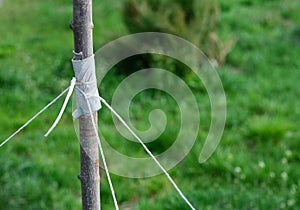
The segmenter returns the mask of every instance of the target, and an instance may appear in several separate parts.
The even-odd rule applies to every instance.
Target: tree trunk
[[[79,178],[81,182],[82,198],[82,210],[100,210],[100,184],[99,167],[98,144],[97,135],[94,131],[91,118],[89,114],[79,117],[80,137],[80,171]],[[74,60],[81,60],[93,55],[93,49],[92,30],[93,26],[92,19],[92,0],[73,0],[73,20],[71,23],[71,27],[74,33],[74,47],[75,53]],[[97,126],[97,112],[93,112],[93,118]],[[79,52],[81,55],[79,56]]]

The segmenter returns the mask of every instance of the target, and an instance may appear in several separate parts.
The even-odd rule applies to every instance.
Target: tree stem
[[[88,113],[87,115],[79,116],[80,140],[80,171],[79,178],[81,182],[82,200],[82,210],[100,210],[100,186],[99,165],[98,144],[97,135],[93,129],[91,117]],[[73,31],[74,35],[74,47],[75,55],[73,59],[77,60],[81,60],[93,55],[93,46],[92,31],[93,27],[92,18],[92,0],[73,0],[73,19],[70,25]],[[93,112],[93,118],[97,126],[97,112]]]

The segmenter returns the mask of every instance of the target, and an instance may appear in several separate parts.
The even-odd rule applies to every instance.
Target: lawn
[[[198,102],[201,119],[200,133],[192,150],[184,160],[169,172],[181,189],[198,209],[296,209],[300,207],[300,157],[297,153],[300,149],[300,90],[299,86],[300,72],[300,2],[295,0],[229,0],[219,2],[221,7],[219,34],[222,39],[236,38],[237,42],[231,53],[227,57],[226,65],[217,68],[225,90],[227,99],[227,122],[221,142],[213,156],[203,164],[199,164],[198,157],[206,137],[210,122],[210,104],[206,93],[200,83],[187,82],[194,93]],[[3,0],[0,6],[0,141],[4,140],[51,100],[67,87],[73,75],[71,64],[73,45],[73,36],[69,26],[72,16],[72,1],[62,0]],[[76,178],[79,171],[79,142],[76,136],[71,115],[72,108],[70,103],[60,123],[47,139],[42,137],[55,119],[64,100],[60,100],[7,144],[0,149],[0,209],[6,210],[17,209],[81,209],[80,181]],[[140,179],[131,179],[111,174],[118,200],[122,209],[162,209],[179,210],[188,209],[187,205],[182,201],[164,175]],[[178,118],[176,103],[168,96],[160,92],[156,93],[146,91],[136,97],[131,109],[131,117],[136,119],[137,127],[143,129],[148,127],[148,115],[151,109],[159,107],[165,110],[171,124],[157,141],[148,145],[155,154],[159,154],[171,145],[176,133]],[[94,49],[116,38],[129,33],[122,21],[122,1],[94,1]],[[116,132],[109,110],[101,109],[99,113],[99,123],[101,132],[113,147],[124,153],[146,156],[140,148],[135,148]],[[125,76],[116,69],[107,76],[99,88],[102,96],[110,101],[115,88]],[[106,175],[101,182],[101,197],[102,209],[114,209]]]

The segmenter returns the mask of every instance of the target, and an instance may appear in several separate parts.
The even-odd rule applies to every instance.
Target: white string
[[[94,131],[96,135],[98,142],[100,152],[102,160],[103,160],[104,167],[108,180],[110,188],[114,203],[115,207],[116,210],[119,210],[118,204],[115,193],[110,176],[109,171],[104,154],[100,139],[98,134],[98,130],[94,120],[92,110],[88,98],[87,94],[84,93],[81,89],[77,87],[77,88],[84,96],[86,100],[88,107],[92,122]],[[93,97],[95,97],[94,95]]]
[[[32,122],[36,118],[53,104],[60,98],[68,91],[68,93],[66,97],[63,105],[58,116],[57,117],[54,123],[45,135],[48,136],[52,131],[58,123],[61,118],[63,113],[70,98],[74,89],[76,82],[76,78],[73,78],[69,87],[68,87],[48,104],[36,114],[22,126],[10,136],[0,144],[0,148],[1,147],[14,137],[17,134]],[[196,210],[195,209],[185,196],[171,177],[151,152],[143,142],[134,132],[114,109],[101,97],[97,96],[97,97],[120,121],[140,143],[148,154],[150,156],[163,172],[184,201],[187,203],[192,210]],[[115,207],[116,210],[119,210],[118,204],[115,193],[110,176],[106,161],[103,150],[98,133],[98,130],[95,123],[93,116],[92,110],[89,102],[88,97],[81,89],[77,87],[77,88],[84,96],[86,100],[91,118],[94,130],[97,138],[100,151],[104,166],[107,176],[112,195]]]
[[[191,203],[188,200],[168,173],[159,162],[147,147],[143,142],[134,132],[127,124],[117,112],[101,97],[98,97],[103,104],[117,117],[120,121],[130,132],[139,142],[143,147],[148,154],[154,161],[159,167],[167,177],[173,186],[179,194],[183,200],[187,203],[192,210],[196,210],[195,209]]]
[[[73,77],[70,83],[69,90],[65,99],[62,107],[55,121],[48,131],[44,136],[47,137],[53,130],[57,125],[61,118],[63,114],[69,100],[73,92],[76,82],[76,78],[74,77]]]
[[[27,126],[36,118],[47,109],[53,104],[67,92],[70,87],[70,86],[67,88],[54,99],[42,109],[29,120],[22,126],[10,136],[0,144],[0,148],[1,147],[5,144],[10,140],[17,134]]]

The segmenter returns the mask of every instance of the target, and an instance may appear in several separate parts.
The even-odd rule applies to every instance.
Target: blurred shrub
[[[218,19],[220,11],[216,0],[191,0],[187,2],[186,0],[126,0],[123,13],[124,21],[129,31],[132,33],[152,31],[157,32],[163,32],[173,34],[184,38],[192,42],[198,47],[212,60],[219,65],[224,64],[226,56],[231,50],[235,42],[233,39],[227,42],[222,42],[217,34]]]

